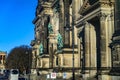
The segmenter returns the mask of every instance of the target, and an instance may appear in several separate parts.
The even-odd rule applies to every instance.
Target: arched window
[[[58,67],[58,56],[56,59],[56,64]]]

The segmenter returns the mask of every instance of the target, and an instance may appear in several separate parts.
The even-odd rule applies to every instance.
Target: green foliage
[[[32,60],[32,50],[29,46],[25,45],[21,45],[23,46],[16,47],[12,49],[8,55],[8,56],[6,60],[6,65],[5,65],[7,69],[19,69],[19,70],[21,73],[25,70],[29,71],[27,70],[30,68]]]

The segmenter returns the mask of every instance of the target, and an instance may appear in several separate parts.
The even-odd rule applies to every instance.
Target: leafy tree
[[[32,51],[31,47],[30,47],[26,45],[21,45],[23,46],[16,47],[12,49],[8,55],[7,59],[6,60],[6,65],[5,65],[7,69],[19,69],[19,70],[21,73],[25,70],[28,72],[31,67],[32,57]]]

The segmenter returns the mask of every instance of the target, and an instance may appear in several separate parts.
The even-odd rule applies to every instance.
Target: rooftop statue
[[[55,5],[55,9],[54,7],[55,12],[59,12],[60,11],[60,7],[59,0],[57,0],[57,3]]]
[[[48,27],[49,34],[52,33],[53,33],[53,32],[52,26],[49,22]]]
[[[58,50],[61,50],[63,46],[63,39],[60,33],[58,33],[57,38],[57,43],[58,41],[57,46]]]
[[[40,55],[43,54],[43,44],[41,42],[39,48],[39,53]]]

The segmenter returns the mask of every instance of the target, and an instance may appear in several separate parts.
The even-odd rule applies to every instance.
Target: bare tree
[[[20,72],[23,72],[24,70],[28,71],[31,67],[32,57],[32,51],[31,47],[30,47],[26,45],[21,45],[23,46],[16,47],[12,49],[8,55],[7,59],[6,60],[6,65],[5,65],[7,69],[19,69]]]

